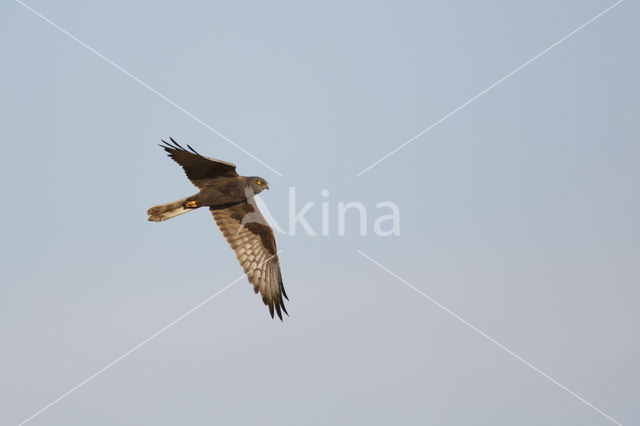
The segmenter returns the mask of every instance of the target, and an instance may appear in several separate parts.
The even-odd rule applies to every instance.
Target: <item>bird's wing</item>
[[[182,167],[190,181],[196,186],[200,188],[207,183],[209,179],[223,176],[230,177],[239,177],[235,170],[235,164],[230,163],[206,157],[199,154],[192,148],[188,144],[186,149],[181,146],[174,140],[171,137],[169,142],[162,140],[163,144],[159,145],[168,153],[168,155]]]
[[[283,284],[273,230],[267,223],[257,207],[252,196],[246,201],[224,208],[218,209],[210,208],[213,218],[236,255],[256,293],[260,292],[264,303],[268,306],[272,318],[274,314],[274,309],[282,321],[282,311],[288,315],[282,298],[288,299]]]

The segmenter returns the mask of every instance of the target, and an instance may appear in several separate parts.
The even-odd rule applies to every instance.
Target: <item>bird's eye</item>
[[[261,179],[260,181],[259,179],[257,182],[258,185],[261,185],[262,183]]]

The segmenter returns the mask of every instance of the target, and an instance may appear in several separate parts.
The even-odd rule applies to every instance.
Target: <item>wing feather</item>
[[[170,138],[170,142],[162,141],[161,147],[167,152],[169,156],[181,166],[189,179],[196,187],[201,188],[211,181],[211,179],[218,177],[239,177],[235,170],[235,164],[202,156],[187,144],[188,149],[185,149],[172,138]]]
[[[269,309],[270,315],[274,318],[274,311],[282,321],[282,312],[288,315],[284,302],[288,298],[284,289],[275,240],[272,228],[266,223],[252,197],[249,200],[221,209],[210,209],[214,219],[230,246],[234,251],[239,262],[247,275],[249,282],[253,284],[255,293],[260,292],[263,301]],[[243,223],[243,219],[248,217],[252,218],[250,222]]]

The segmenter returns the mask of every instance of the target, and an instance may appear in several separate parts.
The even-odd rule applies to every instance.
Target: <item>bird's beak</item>
[[[269,186],[266,182],[265,184],[265,188],[268,190],[269,190]]]

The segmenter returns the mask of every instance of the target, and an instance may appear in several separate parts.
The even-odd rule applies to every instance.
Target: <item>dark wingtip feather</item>
[[[282,314],[280,304],[275,304],[275,306],[277,314],[281,321],[282,321]]]
[[[192,151],[194,153],[198,155],[200,155],[196,150],[189,145],[187,144],[188,149]]]
[[[172,152],[176,150],[176,148],[170,143],[162,139],[161,138],[161,142],[164,144],[157,144],[167,152],[171,154]]]
[[[171,142],[172,143],[165,142],[167,141],[162,141],[164,142],[170,147],[174,150],[181,150],[186,151],[180,144],[171,137],[169,138]]]

